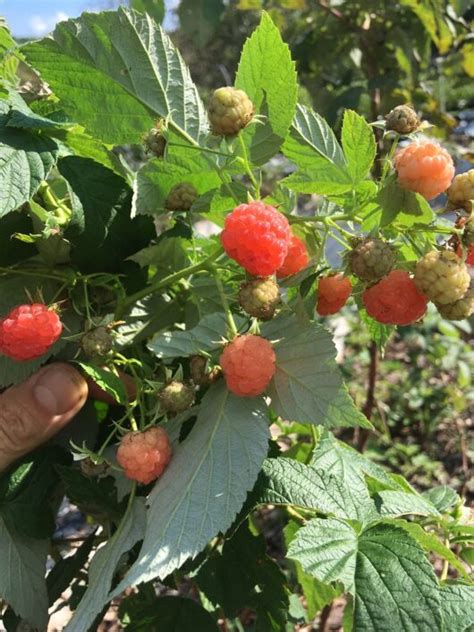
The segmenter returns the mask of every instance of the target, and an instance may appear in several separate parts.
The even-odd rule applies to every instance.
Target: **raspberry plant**
[[[0,383],[4,388],[23,380],[50,359],[70,360],[109,395],[110,405],[88,403],[66,433],[2,475],[0,490],[0,596],[4,600],[3,623],[10,632],[25,623],[45,631],[50,610],[66,588],[72,589],[68,605],[74,611],[66,632],[95,630],[108,603],[133,587],[119,608],[122,621],[132,629],[172,630],[164,621],[183,616],[180,631],[242,629],[242,609],[247,608],[247,630],[288,631],[309,614],[297,612],[289,596],[298,583],[313,616],[336,597],[346,594],[345,629],[360,631],[465,631],[474,625],[473,586],[465,563],[474,534],[461,498],[447,486],[422,493],[345,443],[349,431],[378,432],[352,399],[335,360],[335,350],[325,316],[340,310],[347,301],[354,303],[380,349],[398,325],[404,326],[422,319],[428,304],[417,263],[433,251],[454,260],[456,308],[441,304],[440,313],[447,318],[473,313],[463,224],[440,220],[426,200],[449,188],[454,172],[448,151],[430,141],[417,140],[418,124],[398,154],[399,133],[347,109],[339,139],[318,112],[297,102],[297,76],[289,51],[267,13],[244,45],[234,88],[223,87],[212,97],[211,120],[179,52],[151,17],[125,8],[62,22],[50,37],[18,48],[10,38],[3,54],[1,93],[0,309],[2,313]],[[86,514],[94,528],[72,556],[63,558],[54,537],[54,519],[64,494]],[[267,505],[280,506],[287,522],[284,534],[287,560],[281,567],[266,554],[256,515]],[[48,322],[34,318],[35,340],[15,327],[12,337],[19,354],[7,353],[6,322],[20,322],[17,305],[33,304],[41,294]],[[17,92],[14,71],[20,57],[33,68],[53,93],[27,104]],[[265,165],[280,152],[293,164],[293,171],[264,195]],[[239,288],[270,287],[271,310],[254,311],[239,306]],[[113,148],[144,143],[148,158],[137,168]],[[295,423],[309,439],[286,452],[278,436]],[[449,200],[462,220],[470,208],[458,194],[471,188],[457,185]],[[198,235],[195,223],[204,218],[224,230],[213,238]],[[299,194],[320,195],[310,214],[299,214]],[[353,252],[356,243],[378,245],[384,260],[372,261],[369,252]],[[40,356],[28,361],[24,349],[34,345],[47,334]],[[100,331],[111,339],[94,341],[86,355],[84,337]],[[334,268],[327,256],[331,242],[340,248],[339,265]],[[347,261],[357,261],[358,277],[351,276]],[[156,587],[178,591],[157,598]],[[251,290],[250,303],[262,300]]]

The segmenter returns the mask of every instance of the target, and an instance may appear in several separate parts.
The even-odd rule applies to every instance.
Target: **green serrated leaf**
[[[433,516],[438,517],[441,515],[433,504],[422,496],[415,493],[407,493],[402,491],[384,490],[375,495],[374,500],[380,515],[386,517],[398,517],[406,515],[410,515]]]
[[[227,618],[234,618],[243,607],[257,610],[257,629],[269,629],[265,625],[265,620],[271,619],[278,625],[277,630],[283,629],[287,618],[288,602],[285,576],[276,563],[266,555],[266,546],[263,536],[255,537],[250,531],[245,522],[231,538],[225,542],[221,553],[211,556],[200,569],[196,578],[199,586],[214,605],[222,607]]]
[[[269,386],[268,393],[272,401],[272,407],[279,416],[289,421],[326,425],[326,427],[367,425],[367,421],[363,415],[357,411],[343,384],[341,374],[335,362],[335,348],[330,335],[322,326],[316,323],[310,323],[305,326],[300,325],[295,318],[279,318],[263,328],[263,335],[276,341],[274,347],[277,358],[275,374]]]
[[[427,226],[435,220],[435,215],[428,202],[420,195],[399,186],[396,180],[396,175],[388,178],[382,189],[378,193],[377,200],[382,208],[382,213],[380,224],[383,227],[396,222],[396,227],[400,230],[411,227],[415,224],[425,225]]]
[[[367,177],[374,162],[376,154],[376,143],[373,129],[368,124],[363,117],[352,110],[346,110],[344,114],[341,140],[347,162],[347,168],[353,179],[354,184],[361,182]]]
[[[128,623],[125,629],[130,632],[218,632],[219,628],[211,615],[201,606],[191,599],[177,596],[166,596],[158,598],[154,593],[149,602],[144,602],[139,593],[137,595],[133,595],[122,602],[120,607],[122,616],[126,616]]]
[[[107,544],[97,551],[89,567],[89,585],[76,610],[71,621],[64,627],[64,632],[82,632],[89,629],[95,618],[110,599],[109,592],[111,588],[111,583],[118,564],[123,555],[128,551],[139,541],[143,538],[145,529],[145,503],[143,498],[135,498],[132,506]]]
[[[33,67],[39,70],[43,79],[47,81],[60,99],[63,109],[93,135],[107,143],[120,144],[139,142],[143,134],[151,128],[158,117],[170,117],[171,123],[198,142],[207,132],[207,119],[203,105],[182,58],[167,35],[150,17],[125,8],[99,13],[85,13],[79,18],[59,23],[51,37],[27,44],[22,50]]]
[[[48,541],[24,537],[12,530],[0,516],[0,566],[3,571],[0,575],[0,597],[10,604],[16,613],[41,630],[46,629],[48,617],[48,599],[45,578],[45,572],[48,549]]]
[[[222,380],[210,388],[202,400],[197,420],[190,433],[183,442],[176,447],[171,463],[158,481],[148,500],[149,508],[146,532],[143,545],[137,560],[114,593],[118,594],[127,587],[156,577],[163,578],[180,566],[189,558],[194,558],[217,533],[228,529],[244,502],[247,493],[254,484],[268,449],[269,436],[266,406],[262,398],[239,398],[227,391]]]
[[[266,459],[263,464],[256,488],[256,503],[280,504],[294,506],[313,510],[319,513],[343,519],[369,520],[376,517],[375,507],[362,477],[353,477],[350,487],[346,478],[339,472],[328,472],[315,466],[309,466],[291,459],[284,458]]]
[[[4,216],[26,202],[33,196],[56,162],[58,154],[58,145],[51,139],[43,135],[39,135],[32,131],[7,126],[11,117],[10,104],[5,101],[0,101],[0,217]]]
[[[110,395],[117,402],[123,405],[127,404],[128,398],[126,390],[122,380],[117,375],[110,371],[94,365],[81,362],[77,362],[77,363],[85,374],[103,390]]]
[[[444,625],[443,632],[465,632],[472,629],[474,625],[474,586],[457,583],[450,583],[442,586],[440,591],[441,605],[441,609]]]
[[[200,354],[202,352],[211,352],[221,348],[227,332],[227,323],[224,314],[220,313],[215,313],[204,316],[197,326],[190,330],[184,331],[173,331],[165,332],[156,336],[149,342],[148,347],[157,357],[163,360]]]
[[[277,153],[286,137],[295,112],[297,93],[297,81],[295,68],[288,46],[282,41],[279,31],[267,13],[263,12],[260,24],[244,45],[235,81],[235,86],[245,91],[254,105],[256,113],[264,118],[262,123],[252,123],[242,134],[249,151],[251,162],[257,166],[266,162]]]
[[[460,497],[454,489],[446,485],[442,485],[423,492],[423,496],[431,502],[439,511],[443,513],[457,505],[461,501]]]
[[[398,630],[406,632],[432,632],[441,628],[439,587],[435,573],[418,544],[404,530],[393,525],[379,524],[368,529],[358,536],[351,526],[337,520],[313,519],[299,530],[289,549],[289,556],[299,561],[305,570],[323,582],[342,581],[347,589],[354,597],[354,629],[375,632],[382,630]]]

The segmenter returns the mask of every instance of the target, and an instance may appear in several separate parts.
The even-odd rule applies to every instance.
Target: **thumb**
[[[82,407],[86,400],[88,392],[87,384],[79,372],[67,364],[55,363],[41,369],[25,382],[9,389],[0,395],[0,472],[6,468],[17,459],[49,439],[66,425]]]

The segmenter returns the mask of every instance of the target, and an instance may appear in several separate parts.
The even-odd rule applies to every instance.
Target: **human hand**
[[[77,414],[84,404],[88,395],[88,386],[81,374],[70,365],[62,363],[53,363],[42,368],[24,382],[8,389],[0,395],[0,473],[15,461],[45,442],[62,429]]]

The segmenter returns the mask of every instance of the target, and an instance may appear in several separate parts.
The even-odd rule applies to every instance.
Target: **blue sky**
[[[110,0],[0,0],[0,15],[5,17],[15,37],[41,37],[52,31],[57,22],[72,17],[76,17],[84,11],[97,11],[117,6],[118,1]],[[177,3],[173,0],[167,0],[166,3],[169,8]]]

